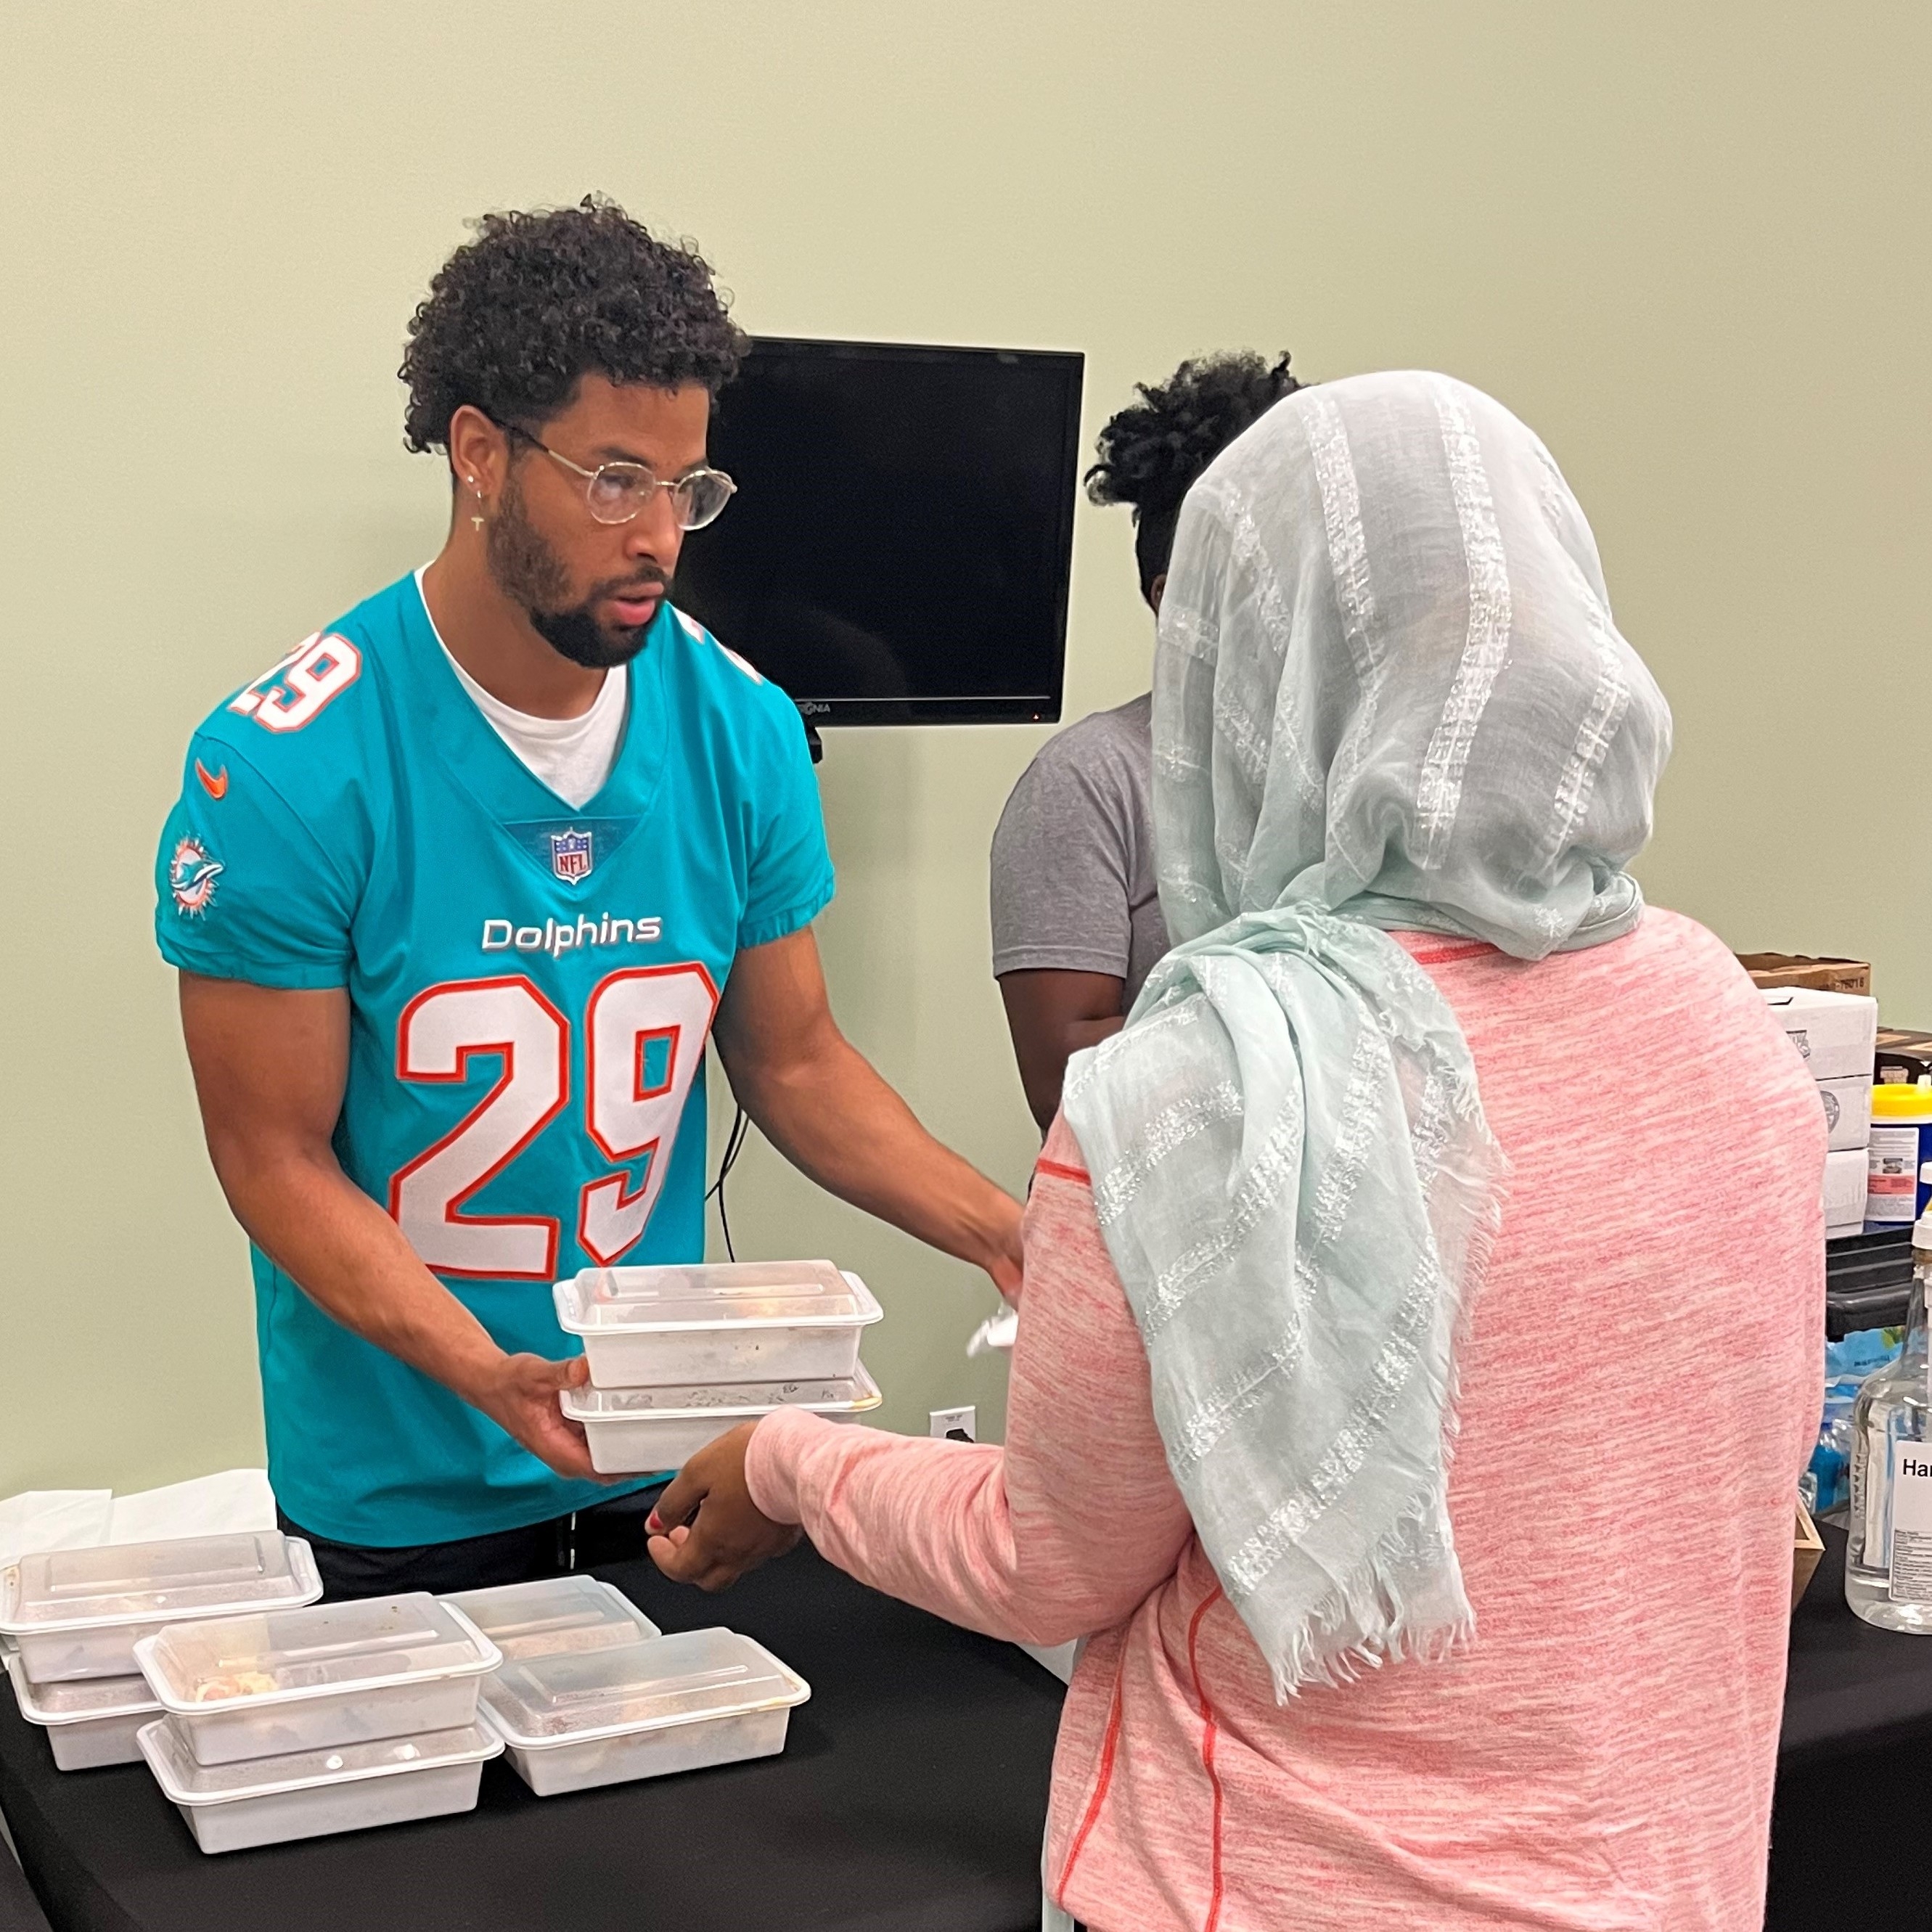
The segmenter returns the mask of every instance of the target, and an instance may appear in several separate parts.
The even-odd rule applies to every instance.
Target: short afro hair
[[[1136,557],[1143,595],[1151,602],[1154,584],[1168,568],[1181,505],[1189,488],[1225,447],[1279,400],[1305,386],[1289,373],[1290,354],[1284,352],[1272,365],[1253,351],[1242,351],[1184,361],[1164,383],[1136,385],[1140,400],[1119,411],[1104,427],[1097,440],[1097,460],[1084,478],[1089,496],[1096,504],[1128,503],[1134,510]]]
[[[734,376],[748,345],[695,248],[660,240],[610,200],[588,196],[575,208],[487,214],[475,224],[476,234],[445,262],[412,320],[400,375],[410,388],[404,441],[412,452],[447,448],[449,422],[458,407],[471,404],[500,424],[538,425],[568,406],[585,373],[665,389],[700,383],[713,394]]]

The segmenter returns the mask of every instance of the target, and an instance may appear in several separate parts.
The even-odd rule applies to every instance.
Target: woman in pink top
[[[827,1557],[872,1585],[992,1635],[1048,1645],[1084,1636],[1056,1755],[1045,1874],[1050,1896],[1096,1932],[1518,1925],[1579,1932],[1744,1932],[1759,1925],[1784,1660],[1794,1487],[1815,1418],[1821,1330],[1822,1122],[1809,1082],[1730,955],[1690,922],[1646,908],[1623,867],[1642,842],[1670,728],[1661,697],[1613,626],[1588,525],[1542,445],[1498,404],[1446,378],[1405,373],[1304,390],[1231,446],[1188,500],[1162,614],[1155,703],[1156,836],[1163,908],[1178,942],[1117,1038],[1077,1060],[1034,1179],[1005,1448],[907,1440],[781,1413],[702,1452],[662,1498],[652,1552],[667,1573],[716,1588],[806,1533]]]

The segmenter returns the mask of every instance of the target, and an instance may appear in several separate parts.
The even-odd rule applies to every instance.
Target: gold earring
[[[484,527],[485,518],[482,514],[472,514],[470,519],[473,527],[479,531]],[[477,487],[475,478],[472,476],[468,480],[469,486],[473,492],[476,491]],[[479,492],[478,497],[479,506],[482,501]]]

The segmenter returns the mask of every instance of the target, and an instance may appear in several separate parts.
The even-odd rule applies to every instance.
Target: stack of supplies
[[[137,1742],[166,1796],[178,1806],[203,1852],[220,1852],[467,1810],[477,1802],[482,1763],[502,1750],[497,1738],[476,1720],[480,1684],[502,1660],[500,1652],[456,1609],[423,1592],[340,1604],[226,1616],[170,1625],[135,1645],[135,1658],[164,1718],[141,1729]]]
[[[188,1620],[246,1610],[298,1606],[315,1602],[322,1587],[308,1544],[273,1531],[29,1552],[0,1571],[0,1629],[10,1642],[6,1664],[23,1718],[46,1730],[57,1766],[68,1770],[139,1761],[136,1735],[161,1709],[136,1663],[137,1644]]]
[[[1873,1072],[1877,1024],[1877,1002],[1868,995],[1788,987],[1766,991],[1764,996],[1774,1018],[1783,1027],[1817,1084],[1829,1133],[1825,1190],[1828,1239],[1857,1234],[1868,1216],[1866,1196],[1872,1168]]]
[[[584,1426],[593,1466],[604,1474],[674,1471],[712,1439],[782,1406],[800,1407],[836,1420],[852,1421],[878,1408],[882,1396],[860,1360],[860,1330],[881,1318],[882,1310],[858,1277],[820,1261],[590,1269],[556,1284],[553,1294],[561,1328],[581,1338],[590,1366],[590,1386],[562,1394],[563,1413]]]
[[[718,1628],[664,1636],[613,1587],[576,1576],[451,1598],[493,1640],[505,1660],[482,1686],[483,1720],[506,1748],[509,1762],[536,1796],[546,1796],[779,1754],[784,1749],[790,1709],[810,1696],[806,1682],[748,1637]]]

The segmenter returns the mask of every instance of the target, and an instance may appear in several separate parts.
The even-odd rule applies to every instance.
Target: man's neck
[[[562,656],[532,628],[524,613],[503,596],[488,568],[482,542],[453,532],[440,554],[423,572],[422,586],[430,616],[443,644],[464,670],[494,698],[515,710],[538,718],[566,719],[581,716],[594,705],[608,674],[605,670],[583,667]]]

